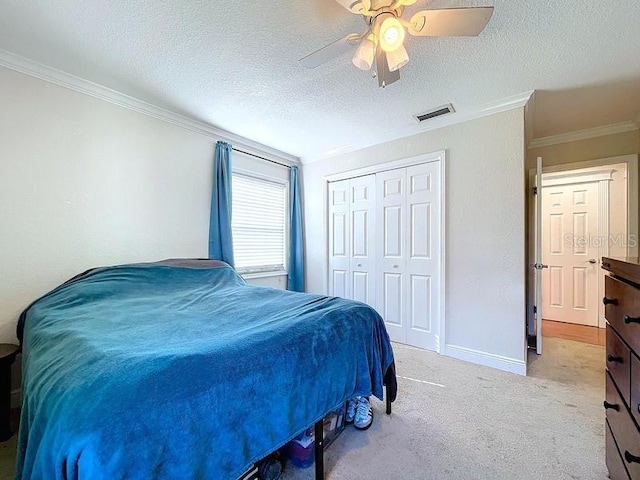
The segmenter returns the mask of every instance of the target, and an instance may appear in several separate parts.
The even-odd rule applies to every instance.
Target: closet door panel
[[[369,175],[350,179],[350,207],[351,247],[350,268],[351,298],[368,304],[375,308],[375,222],[375,175]]]
[[[382,295],[384,296],[383,302],[382,315],[389,331],[390,326],[394,328],[400,328],[404,330],[402,321],[403,315],[403,303],[397,299],[402,298],[403,283],[401,274],[386,271],[383,275]],[[404,341],[404,336],[402,336],[398,341]]]
[[[431,285],[431,276],[409,274],[410,293],[408,314],[410,319],[409,327],[412,332],[417,331],[431,333],[431,296],[432,292]]]
[[[407,231],[407,246],[405,287],[409,293],[406,324],[407,328],[407,342],[412,345],[437,351],[439,341],[436,320],[440,312],[440,293],[438,289],[440,270],[440,162],[432,162],[406,168],[406,182],[408,186],[406,195]]]
[[[404,343],[407,341],[405,324],[406,306],[404,299],[406,291],[405,270],[406,240],[405,232],[406,228],[406,168],[376,173],[376,219],[379,226],[377,239],[379,245],[376,264],[377,306],[385,321],[388,332],[392,340]]]
[[[337,269],[333,269],[331,273],[332,273],[332,278],[330,279],[331,291],[328,295],[345,298],[348,298],[348,272],[344,270]]]
[[[329,223],[329,250],[328,295],[350,298],[351,293],[349,276],[350,262],[350,212],[349,179],[329,184],[329,207],[328,211]]]
[[[403,250],[403,233],[402,229],[403,223],[403,205],[391,205],[383,207],[383,256],[386,259],[398,259],[402,258]]]

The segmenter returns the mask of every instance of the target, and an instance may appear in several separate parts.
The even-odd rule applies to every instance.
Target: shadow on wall
[[[640,77],[615,82],[589,85],[577,88],[561,90],[537,90],[535,98],[534,131],[534,138],[538,138],[614,124],[631,121],[640,122]]]

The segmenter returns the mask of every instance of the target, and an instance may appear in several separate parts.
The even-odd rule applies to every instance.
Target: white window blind
[[[286,228],[286,219],[287,211],[286,194],[286,184],[235,173],[232,177],[232,229],[235,267],[240,273],[285,272]]]

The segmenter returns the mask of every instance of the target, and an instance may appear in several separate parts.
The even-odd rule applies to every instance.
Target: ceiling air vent
[[[414,116],[419,123],[424,121],[455,112],[454,108],[453,108],[452,104],[448,104],[443,106],[439,107],[427,112],[420,114]]]

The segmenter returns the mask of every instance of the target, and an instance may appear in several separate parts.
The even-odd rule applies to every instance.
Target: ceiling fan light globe
[[[407,64],[409,60],[408,54],[404,46],[401,45],[400,47],[390,52],[386,52],[386,56],[388,65],[391,72],[398,70]]]
[[[373,62],[375,58],[376,46],[373,35],[370,35],[362,41],[358,47],[353,57],[352,62],[356,67],[362,70],[370,70],[372,66]]]
[[[405,32],[403,27],[399,20],[393,16],[389,16],[381,23],[379,34],[381,48],[386,52],[390,52],[395,50],[402,46],[405,38]]]
[[[358,14],[362,14],[370,9],[371,3],[370,5],[370,0],[335,0],[342,6],[353,13]]]

